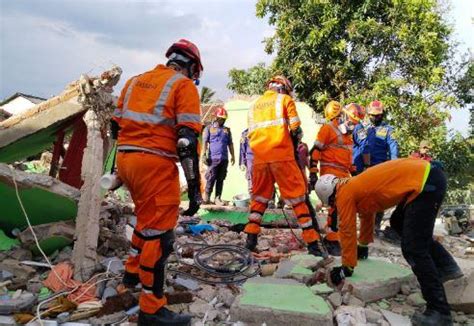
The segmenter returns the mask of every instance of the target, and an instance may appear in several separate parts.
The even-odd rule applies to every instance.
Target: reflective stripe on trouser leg
[[[310,243],[315,241],[320,240],[320,236],[316,231],[312,223],[311,215],[309,213],[309,209],[305,203],[300,203],[294,206],[293,205],[293,210],[296,217],[297,217],[298,223],[301,227],[303,229],[302,234],[303,239],[306,243]]]
[[[253,211],[252,211],[249,216],[248,218],[249,222],[247,223],[245,227],[244,232],[248,234],[258,234],[262,231],[260,225],[262,221],[262,218],[263,214],[259,212]]]
[[[131,245],[126,263],[125,264],[125,271],[128,273],[138,275],[139,271],[139,264],[140,256],[143,246],[144,241],[138,235],[138,231],[134,230],[133,235],[132,233]]]
[[[166,261],[172,251],[174,238],[172,231],[168,231],[158,238],[154,237],[152,240],[145,240],[142,253],[140,257],[140,267],[139,274],[143,289],[139,299],[140,310],[149,314],[154,314],[163,306],[167,303],[163,290],[165,278],[165,269]]]

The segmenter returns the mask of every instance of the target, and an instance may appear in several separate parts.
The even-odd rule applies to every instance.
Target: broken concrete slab
[[[362,325],[366,325],[367,321],[364,308],[359,307],[345,306],[341,306],[334,312],[335,318],[336,316],[337,325],[342,326]]]
[[[13,296],[0,296],[0,315],[9,315],[14,313],[23,311],[27,310],[33,306],[37,300],[36,296],[29,292],[23,291],[17,295]]]
[[[13,171],[8,165],[0,163],[0,207],[2,207],[2,213],[0,217],[0,228],[7,232],[9,232],[16,228],[23,229],[27,227],[27,223],[16,194],[14,182],[16,182],[23,205],[32,225],[37,225],[74,219],[77,214],[77,204],[80,197],[80,191],[53,178],[46,175],[36,174],[32,174],[16,170]]]
[[[472,314],[474,313],[474,270],[463,270],[464,274],[464,277],[446,282],[444,286],[448,302],[453,310],[461,311]]]
[[[329,294],[335,291],[334,290],[334,289],[330,287],[326,284],[322,283],[323,284],[317,284],[312,286],[311,289],[315,294]]]
[[[310,289],[294,280],[265,277],[266,278],[253,278],[248,280],[243,286],[243,293],[237,297],[231,308],[231,313],[232,319],[242,321],[249,325],[260,325],[265,322],[268,325],[333,325],[332,315],[330,307],[324,299],[312,293]]]
[[[410,269],[376,258],[370,258],[366,260],[359,261],[353,275],[346,279],[346,284],[352,286],[352,294],[364,302],[370,302],[393,296],[400,292],[402,284],[407,284],[413,281],[415,277]],[[274,277],[291,278],[301,281],[312,275],[312,271],[308,267],[318,262],[321,258],[306,254],[292,256],[290,260],[282,261]],[[340,265],[340,258],[336,258],[333,265]]]
[[[36,235],[42,250],[48,255],[57,250],[60,250],[73,243],[74,239],[75,231],[74,221],[68,222],[57,222],[33,226],[33,230]],[[40,254],[33,234],[29,228],[28,228],[21,232],[18,236],[23,246],[29,248],[35,256]]]

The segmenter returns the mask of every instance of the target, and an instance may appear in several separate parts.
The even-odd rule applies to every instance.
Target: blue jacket
[[[248,133],[248,129],[246,129],[241,133],[240,149],[239,162],[239,166],[243,165],[247,167],[247,168],[252,167],[253,161],[253,153],[249,145]]]
[[[221,127],[215,122],[205,128],[203,134],[203,142],[209,143],[209,156],[212,160],[221,161],[228,160],[228,147],[232,144],[232,140],[231,133],[229,128],[224,126]]]
[[[363,151],[366,145],[367,135],[367,131],[368,123],[362,122],[355,126],[353,133],[353,153],[352,151],[353,159],[352,163],[355,167],[357,172],[361,173],[364,169],[363,156]]]
[[[362,154],[370,154],[370,166],[376,165],[380,163],[398,158],[398,146],[397,142],[393,137],[393,127],[384,122],[382,122],[379,126],[375,126],[372,124],[370,124],[365,128],[366,132],[365,146],[363,147]],[[363,132],[359,132],[360,136],[358,136],[363,138]]]

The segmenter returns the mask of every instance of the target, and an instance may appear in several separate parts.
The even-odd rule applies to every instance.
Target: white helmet
[[[325,174],[318,179],[315,186],[315,191],[317,195],[324,205],[328,205],[329,199],[334,192],[339,179],[334,175],[330,174]]]

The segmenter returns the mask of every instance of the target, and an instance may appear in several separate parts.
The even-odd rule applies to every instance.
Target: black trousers
[[[420,285],[423,297],[427,303],[427,309],[432,309],[446,315],[450,315],[450,309],[441,279],[441,275],[445,275],[459,268],[452,257],[441,244],[433,239],[433,233],[436,216],[446,193],[446,178],[442,170],[434,165],[430,172],[423,191],[411,202],[406,205],[400,202],[390,219],[391,227],[401,235],[401,248],[404,257],[411,267]]]
[[[223,183],[225,179],[227,174],[228,160],[217,161],[213,160],[207,171],[206,176],[207,182],[205,192],[210,196],[214,187],[214,183],[216,186],[216,190],[215,195],[220,198],[222,194],[223,188]]]

